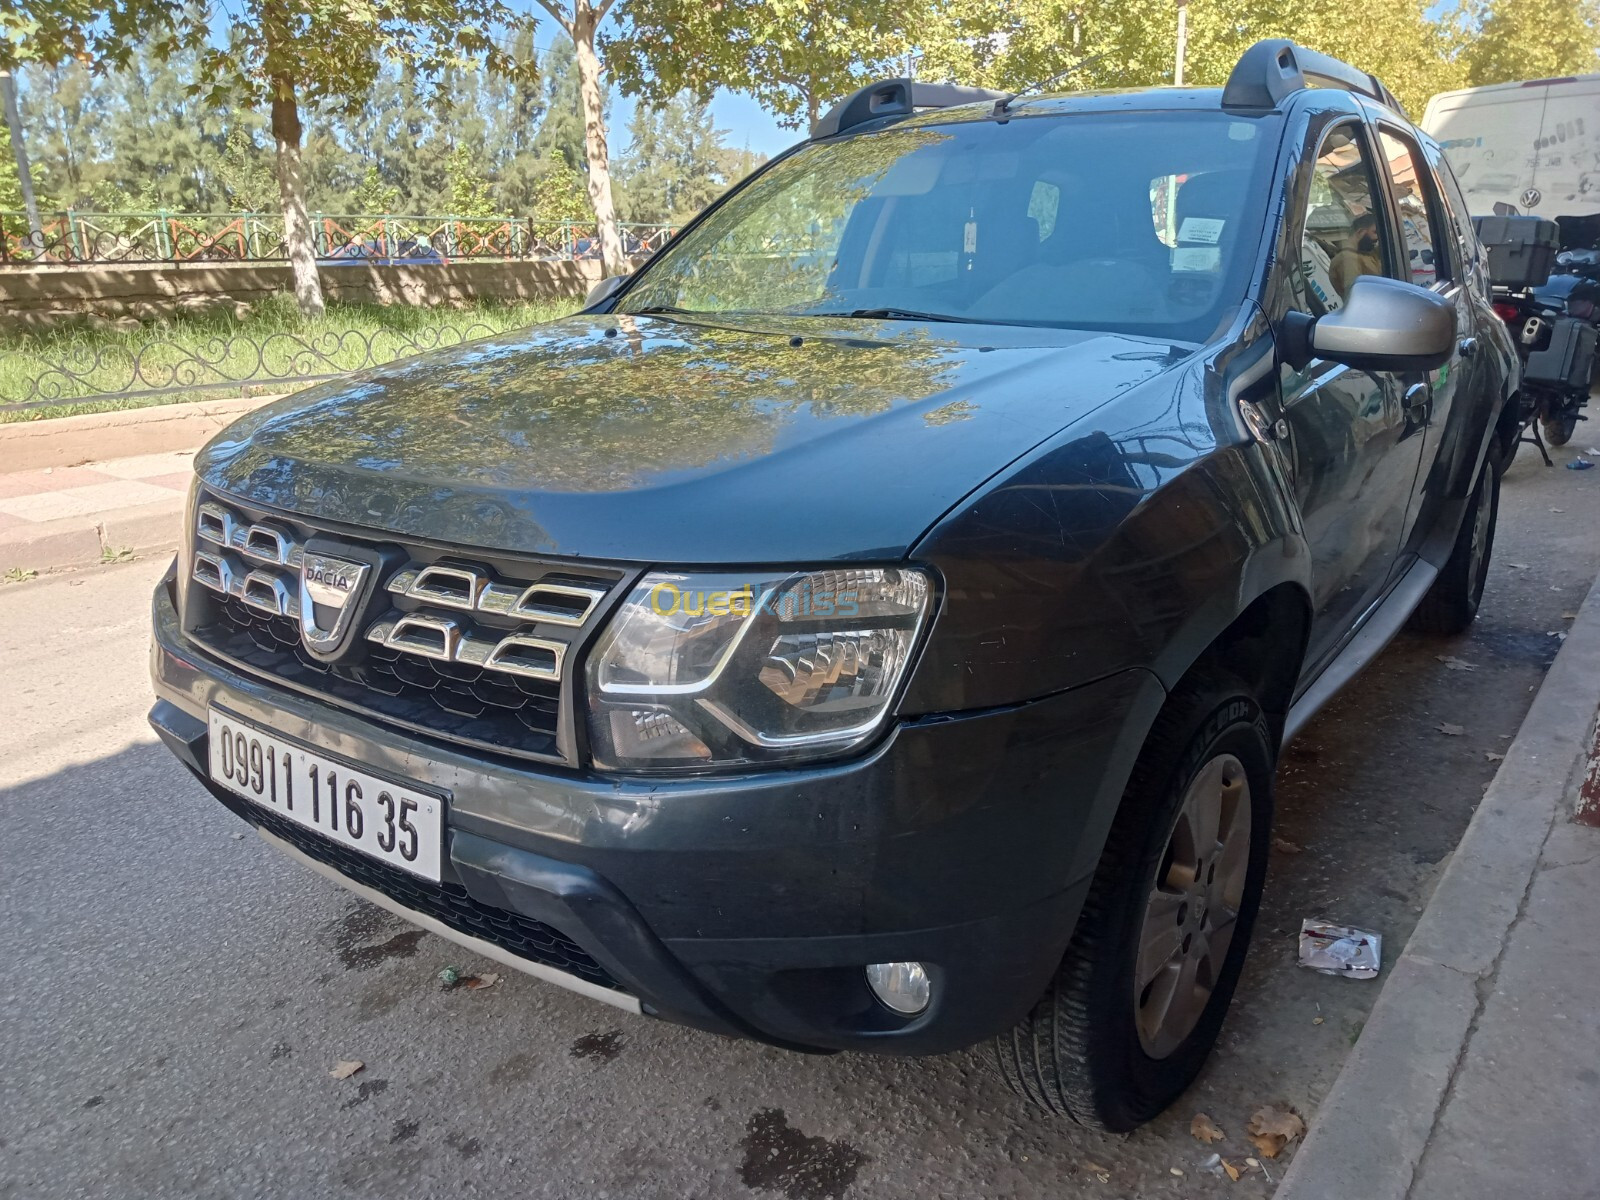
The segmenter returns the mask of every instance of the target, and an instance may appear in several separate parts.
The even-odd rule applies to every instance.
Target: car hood
[[[1085,412],[1185,359],[1195,347],[1107,334],[1015,328],[805,319],[696,321],[642,317],[580,316],[431,353],[325,384],[263,408],[224,430],[197,458],[197,470],[210,488],[311,518],[460,546],[636,562],[747,564],[900,557],[933,522],[996,471]]]

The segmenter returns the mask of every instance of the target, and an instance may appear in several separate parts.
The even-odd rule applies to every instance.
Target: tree
[[[706,104],[685,91],[660,108],[636,107],[630,126],[631,141],[625,167],[619,172],[626,186],[626,215],[632,221],[667,221],[679,223],[706,206],[728,183],[724,172],[731,154],[723,144],[724,132],[716,128]]]
[[[552,150],[546,160],[546,170],[535,180],[530,198],[529,215],[541,222],[575,222],[585,220],[591,213],[586,193],[585,176],[570,165],[559,153]]]
[[[598,27],[617,0],[538,0],[539,4],[553,17],[573,43],[584,129],[588,187],[604,269],[607,274],[622,274],[627,268],[617,221],[611,182],[605,107],[596,37]]]
[[[1015,0],[1001,7],[988,0],[945,0],[926,21],[917,40],[921,76],[1014,90],[1048,81],[1066,71],[1072,72],[1055,87],[1066,89],[1149,86],[1173,81],[1175,8],[1171,0]],[[1461,84],[1453,28],[1429,18],[1430,0],[1396,0],[1379,6],[1360,0],[1239,0],[1230,4],[1189,3],[1186,83],[1191,86],[1220,86],[1246,47],[1263,38],[1284,37],[1339,57],[1378,75],[1418,115],[1430,94]]]
[[[896,74],[912,40],[942,5],[935,0],[903,0],[899,3],[866,0],[635,0],[620,15],[621,30],[606,42],[607,60],[624,91],[660,105],[685,88],[705,98],[718,86],[750,94],[789,128],[814,125],[824,105],[885,74]],[[987,8],[998,9],[992,0],[980,0]]]
[[[253,212],[265,211],[271,206],[276,190],[276,181],[269,161],[248,131],[236,126],[228,132],[217,171],[221,188],[231,209]]]
[[[493,217],[499,215],[489,192],[489,186],[473,156],[465,147],[458,146],[450,155],[446,169],[450,184],[448,210],[451,215],[469,217]]]
[[[1600,71],[1600,5],[1593,0],[1483,0],[1470,10],[1469,18],[1477,27],[1464,53],[1468,85],[1475,86]]]
[[[49,63],[84,57],[103,70],[125,64],[131,55],[129,31],[155,30],[145,41],[152,62],[165,62],[183,50],[198,55],[198,75],[191,89],[212,109],[237,104],[269,108],[279,194],[296,299],[303,314],[316,315],[324,308],[307,211],[302,110],[323,104],[350,112],[359,109],[387,61],[400,64],[429,79],[450,68],[482,62],[511,73],[519,69],[490,35],[514,23],[512,13],[498,0],[364,0],[359,5],[330,0],[241,0],[215,13],[204,3],[183,4],[181,0],[112,0],[108,12],[91,13],[83,0],[20,0],[22,19],[0,25],[0,55],[17,54],[8,40],[20,29],[25,54]]]

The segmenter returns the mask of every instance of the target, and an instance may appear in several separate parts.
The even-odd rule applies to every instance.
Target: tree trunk
[[[42,257],[44,249],[44,235],[31,178],[31,172],[16,94],[14,77],[8,72],[0,72],[0,96],[3,100],[4,114],[18,174],[20,188],[29,227],[30,242],[36,256]]]
[[[594,211],[604,270],[607,276],[623,274],[628,268],[618,227],[612,193],[602,91],[600,81],[600,66],[594,43],[597,18],[593,10],[583,4],[573,18],[572,28],[585,132],[585,147],[588,170],[588,190]]]
[[[276,149],[276,170],[295,299],[302,314],[309,317],[321,316],[326,311],[317,268],[311,228],[306,206],[304,178],[301,156],[302,129],[292,80],[280,77],[273,82],[271,122]]]

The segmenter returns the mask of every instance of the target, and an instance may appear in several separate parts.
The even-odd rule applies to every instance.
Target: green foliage
[[[471,153],[464,147],[458,147],[450,154],[446,167],[450,191],[446,209],[451,215],[471,217],[492,217],[500,215],[489,193],[489,187]]]
[[[1015,90],[1073,71],[1051,90],[1150,86],[1173,81],[1176,8],[1169,0],[1016,0],[1002,7],[985,0],[946,0],[919,39],[921,77],[952,79]],[[1429,18],[1430,0],[1394,0],[1379,6],[1351,0],[1193,0],[1187,6],[1189,39],[1185,82],[1198,86],[1220,86],[1246,47],[1263,38],[1285,37],[1342,58],[1380,76],[1417,117],[1431,93],[1461,84],[1454,27]]]
[[[1468,86],[1476,86],[1600,71],[1600,4],[1593,0],[1482,0],[1469,10],[1469,21],[1477,27],[1463,53]]]
[[[22,191],[9,134],[9,129],[4,121],[0,121],[0,210],[20,210],[23,206]],[[43,165],[36,161],[31,161],[29,174],[33,184],[36,201],[41,210],[54,207],[45,189]],[[26,232],[25,222],[17,222],[15,228],[8,224],[13,233]]]
[[[218,183],[231,211],[266,212],[275,209],[279,201],[279,190],[269,154],[258,145],[247,130],[237,127],[228,131],[216,168]]]
[[[359,214],[388,214],[398,212],[401,203],[399,189],[383,180],[376,165],[369,164],[361,180],[351,197],[348,211]]]
[[[684,91],[659,108],[636,107],[630,126],[631,144],[618,174],[626,192],[621,214],[628,220],[668,219],[678,224],[706,206],[726,186],[731,154],[722,143],[724,132],[716,128],[706,104]]]
[[[545,161],[546,170],[536,178],[533,184],[528,212],[538,220],[555,222],[564,221],[581,222],[591,220],[592,216],[584,175],[570,166],[558,151],[551,149]]]
[[[618,14],[618,32],[603,41],[607,65],[624,92],[661,105],[684,89],[706,97],[719,86],[751,95],[789,128],[807,126],[830,101],[886,74],[902,74],[898,62],[943,6],[935,0],[830,0],[715,0],[632,0]],[[974,0],[986,8],[999,9],[993,0]]]

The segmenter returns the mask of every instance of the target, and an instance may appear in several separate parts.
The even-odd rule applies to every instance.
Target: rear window
[[[770,167],[652,262],[623,302],[625,312],[661,306],[700,312],[818,315],[887,308],[944,315],[959,319],[1125,332],[1193,341],[1204,341],[1243,298],[1261,229],[1279,117],[1244,118],[1218,113],[1096,114],[1021,117],[902,127],[810,145]]]

